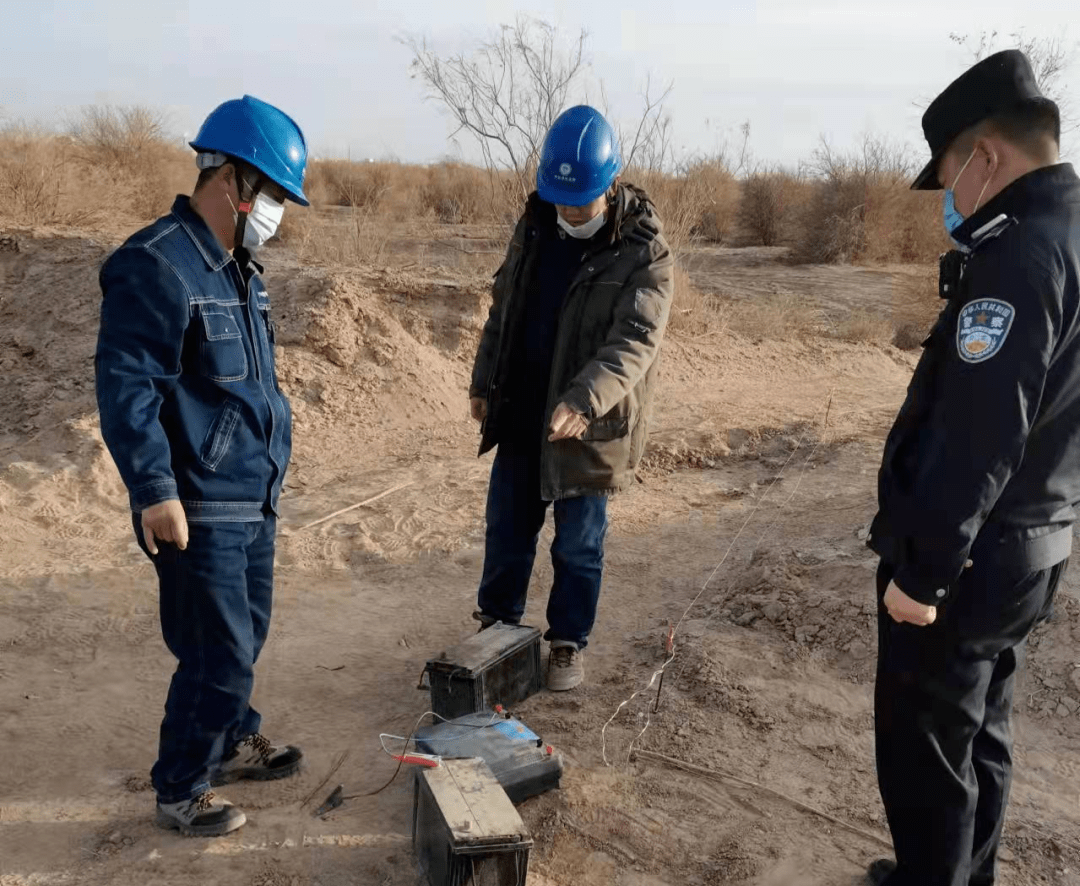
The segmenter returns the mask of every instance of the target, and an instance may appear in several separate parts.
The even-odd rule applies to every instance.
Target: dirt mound
[[[16,445],[24,446],[28,436],[50,435],[69,421],[95,411],[93,365],[100,301],[97,273],[112,244],[81,237],[45,235],[17,237],[18,251],[0,250],[0,403],[0,463]],[[55,452],[55,438],[40,441],[33,455]]]
[[[487,292],[479,281],[451,280],[432,281],[390,272],[353,273],[294,272],[271,275],[269,281],[278,328],[279,370],[282,385],[292,399],[298,430],[321,435],[320,446],[326,446],[325,434],[367,434],[380,431],[402,432],[462,417],[466,408],[468,374],[482,324],[481,303]]]

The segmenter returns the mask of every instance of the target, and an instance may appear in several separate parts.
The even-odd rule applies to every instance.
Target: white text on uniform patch
[[[959,355],[965,362],[972,363],[984,362],[994,356],[1002,348],[1015,317],[1015,311],[1011,304],[997,299],[987,299],[972,302],[963,307],[959,317],[957,333],[957,346]]]

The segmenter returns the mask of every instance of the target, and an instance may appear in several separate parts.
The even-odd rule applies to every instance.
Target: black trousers
[[[1032,573],[985,555],[965,571],[930,627],[894,623],[881,603],[894,571],[884,562],[878,571],[879,649],[875,702],[876,753],[879,785],[893,839],[898,867],[888,880],[888,886],[990,886],[995,882],[997,857],[1011,781],[1012,747],[1010,720],[1015,676],[1023,661],[1025,641],[1032,628],[1050,615],[1055,592],[1069,561]]]

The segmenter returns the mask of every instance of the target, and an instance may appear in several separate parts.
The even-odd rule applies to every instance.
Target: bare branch
[[[566,46],[556,26],[523,15],[512,25],[505,25],[471,53],[442,57],[422,39],[409,38],[402,41],[413,52],[411,71],[422,81],[428,96],[443,105],[457,124],[456,132],[468,132],[478,145],[488,168],[503,168],[512,172],[524,197],[532,188],[533,178],[543,140],[555,117],[564,109],[569,93],[586,66],[587,31],[581,30],[574,41]]]

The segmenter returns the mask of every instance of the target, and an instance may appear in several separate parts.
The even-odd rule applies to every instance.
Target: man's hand
[[[548,441],[553,442],[566,439],[576,439],[581,437],[588,428],[588,422],[583,416],[572,409],[565,403],[560,403],[556,408],[553,414],[550,427],[551,431]]]
[[[174,499],[158,503],[143,511],[141,517],[145,544],[151,555],[158,555],[157,541],[175,544],[181,551],[187,548],[189,534],[185,511],[180,501]]]
[[[470,412],[473,419],[478,422],[483,422],[487,414],[487,399],[480,397],[472,397],[470,400]]]
[[[907,595],[894,584],[890,583],[884,598],[884,604],[891,617],[898,623],[908,623],[918,626],[929,626],[935,622],[937,615],[937,610],[935,606],[921,604]]]

